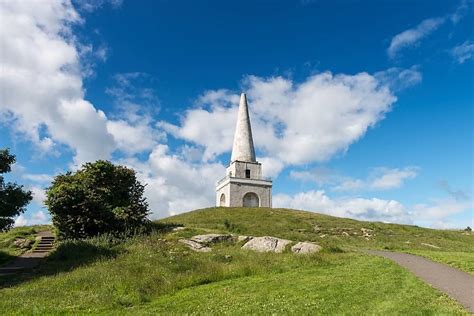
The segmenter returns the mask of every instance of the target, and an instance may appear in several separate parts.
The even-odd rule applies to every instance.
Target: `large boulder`
[[[245,243],[254,238],[255,237],[251,236],[250,236],[241,235],[237,236],[237,242],[241,242]]]
[[[232,235],[226,234],[206,234],[204,235],[199,235],[193,236],[190,240],[198,243],[205,244],[209,244],[228,241],[233,241],[234,237]]]
[[[298,243],[294,245],[291,249],[293,253],[300,254],[306,254],[318,252],[322,250],[322,247],[314,243],[310,242],[298,242]]]
[[[279,253],[283,252],[286,247],[292,241],[269,236],[264,236],[262,237],[255,237],[250,240],[243,245],[241,249],[246,249],[253,250],[259,252],[274,252]]]

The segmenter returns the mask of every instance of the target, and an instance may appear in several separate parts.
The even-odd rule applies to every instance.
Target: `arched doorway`
[[[223,194],[225,193],[221,194],[220,199],[220,204],[221,208],[223,206],[225,206],[226,199],[225,198],[225,194]]]
[[[245,194],[243,198],[243,206],[246,207],[259,207],[259,199],[258,195],[252,192],[249,192]]]

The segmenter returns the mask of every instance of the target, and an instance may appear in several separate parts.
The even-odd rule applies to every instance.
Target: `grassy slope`
[[[449,264],[474,275],[474,234],[456,230],[436,230],[407,225],[389,224],[377,222],[366,222],[334,217],[310,212],[281,209],[210,208],[185,213],[162,220],[162,222],[181,224],[190,227],[200,227],[218,231],[230,231],[238,234],[259,236],[268,235],[285,238],[295,241],[314,241],[326,248],[339,247],[348,251],[364,249],[382,249],[408,252],[421,255],[436,261]],[[362,228],[372,230],[368,239],[363,237]],[[436,246],[440,249],[427,246],[426,244]]]
[[[227,228],[251,235],[274,235],[296,240],[320,240],[327,249],[341,241],[343,248],[371,247],[371,242],[382,248],[386,244],[381,241],[368,241],[363,238],[353,237],[348,240],[336,236],[318,237],[327,230],[335,232],[338,220],[344,229],[377,228],[379,224],[369,224],[312,214],[279,210],[212,209],[207,211],[197,211],[164,220],[164,222],[176,222],[195,227],[183,231],[166,233],[158,232],[122,241],[104,237],[83,241],[63,242],[52,256],[33,274],[12,280],[0,278],[0,310],[7,314],[108,313],[130,314],[157,313],[167,314],[231,312],[235,314],[284,312],[297,314],[332,313],[406,313],[418,311],[428,314],[449,313],[466,313],[456,302],[440,293],[388,260],[355,252],[337,253],[329,251],[309,256],[297,256],[287,252],[282,254],[258,253],[240,250],[240,245],[226,244],[214,246],[212,253],[196,253],[188,250],[178,239],[209,231],[227,231],[223,221],[227,218]],[[457,251],[467,247],[469,240],[458,242],[454,235],[411,227],[399,228],[407,231],[407,237],[426,232],[434,235],[441,233],[436,239],[440,245],[457,247]],[[398,227],[391,226],[394,234],[405,244]],[[322,232],[313,236],[311,231],[316,221]],[[417,238],[431,240],[426,235]],[[392,240],[392,244],[395,248],[399,243]]]
[[[37,226],[17,227],[5,232],[0,232],[0,265],[5,263],[12,259],[13,256],[17,256],[29,249],[21,249],[15,246],[14,245],[14,241],[18,238],[22,238],[29,239],[34,242],[35,238],[35,235],[37,232],[45,230],[49,228],[49,226],[43,226]]]

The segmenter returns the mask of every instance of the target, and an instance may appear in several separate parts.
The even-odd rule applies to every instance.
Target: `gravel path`
[[[419,256],[409,254],[384,251],[379,251],[373,250],[368,253],[385,257],[394,261],[400,265],[406,268],[420,278],[435,288],[447,294],[456,300],[472,313],[474,313],[474,276],[444,264],[437,263]]]

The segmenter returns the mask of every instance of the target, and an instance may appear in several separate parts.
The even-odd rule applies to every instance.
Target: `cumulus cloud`
[[[54,177],[48,174],[40,174],[26,173],[21,176],[23,179],[38,183],[48,183],[52,181],[53,178]]]
[[[452,56],[459,64],[463,64],[465,62],[474,58],[474,42],[468,40],[461,44],[456,46],[450,51]]]
[[[35,212],[29,216],[24,214],[18,216],[15,220],[14,226],[17,227],[21,226],[38,225],[49,224],[51,221],[49,215],[47,215],[44,211],[40,210]]]
[[[386,200],[374,198],[370,199],[358,198],[343,198],[335,199],[331,198],[322,190],[314,191],[301,192],[294,195],[280,194],[274,196],[273,203],[274,207],[284,207],[305,210],[309,210],[320,213],[341,217],[346,217],[363,220],[404,223],[411,223],[412,221],[407,210],[400,202],[393,200]]]
[[[396,98],[387,86],[382,85],[374,76],[363,72],[355,75],[334,74],[327,72],[306,78],[301,84],[282,77],[263,78],[251,75],[245,79],[244,84],[249,99],[253,132],[257,149],[261,151],[264,157],[270,157],[284,165],[298,164],[326,160],[338,153],[343,152],[354,142],[363,136],[367,130],[381,120],[390,109]],[[209,160],[231,149],[234,129],[227,128],[235,125],[238,95],[233,94],[226,90],[208,91],[201,97],[196,108],[186,112],[179,125],[172,125],[166,122],[159,123],[165,130],[175,136],[205,147],[204,159]]]
[[[329,169],[323,168],[318,168],[308,171],[291,171],[289,176],[294,179],[314,182],[320,186],[328,186],[331,190],[338,191],[376,190],[385,190],[399,188],[403,185],[406,180],[415,178],[418,173],[418,167],[395,168],[379,167],[377,168],[373,168],[366,179],[355,179],[338,173]]]
[[[388,189],[397,188],[401,187],[404,181],[408,179],[412,179],[416,177],[418,172],[418,168],[414,167],[407,167],[403,169],[375,168],[371,177],[368,182],[370,188],[377,189]]]
[[[420,225],[428,227],[439,228],[447,228],[445,227],[454,228],[462,228],[468,225],[472,225],[472,210],[473,206],[472,201],[465,201],[467,200],[460,201],[452,198],[438,199],[434,199],[428,203],[420,203],[413,206],[413,216]],[[471,211],[471,222],[463,223],[457,222],[456,224],[451,220],[449,218],[454,215]]]
[[[14,225],[15,227],[26,226],[28,225],[28,222],[25,216],[23,215],[19,215],[15,220]]]
[[[429,203],[417,204],[408,207],[395,200],[387,200],[375,198],[346,197],[340,198],[331,198],[322,190],[301,192],[294,195],[282,194],[275,195],[273,202],[274,207],[281,207],[308,210],[320,213],[341,217],[347,217],[360,220],[378,221],[396,223],[414,224],[427,227],[440,228],[462,228],[473,223],[467,223],[449,220],[451,216],[468,211],[472,208],[472,202],[463,201],[461,202],[450,198],[444,199],[434,199]]]
[[[215,204],[214,188],[217,180],[225,174],[225,167],[219,163],[213,163],[203,162],[193,163],[188,161],[183,157],[169,152],[168,146],[160,144],[156,146],[144,162],[134,159],[127,159],[119,162],[137,170],[138,177],[146,186],[145,194],[150,204],[153,213],[152,218],[156,218],[163,217],[199,208],[211,206]]]
[[[425,19],[415,27],[404,31],[394,36],[391,41],[390,45],[387,51],[389,57],[394,58],[398,52],[404,48],[409,47],[414,45],[440,27],[446,20],[446,19],[442,17],[433,18]]]
[[[72,25],[84,22],[69,1],[4,1],[0,3],[0,19],[5,27],[0,28],[0,44],[2,51],[0,58],[0,83],[2,90],[0,97],[0,115],[4,123],[9,122],[14,131],[24,136],[43,151],[51,151],[57,142],[67,145],[74,150],[76,163],[93,159],[109,157],[114,147],[112,136],[107,131],[105,114],[83,98],[84,94],[82,84],[80,58],[76,42],[71,30]]]
[[[46,193],[44,189],[40,187],[36,186],[33,186],[28,189],[31,190],[31,191],[33,195],[33,202],[38,204],[42,206],[46,197]]]
[[[153,114],[157,114],[159,101],[153,90],[145,85],[154,80],[150,76],[144,73],[136,72],[130,73],[123,73],[114,75],[115,85],[106,89],[107,94],[113,97],[117,112],[112,115],[107,122],[107,130],[113,137],[116,145],[116,149],[126,154],[131,155],[151,150],[161,141],[165,140],[166,136],[164,132],[156,128]]]

